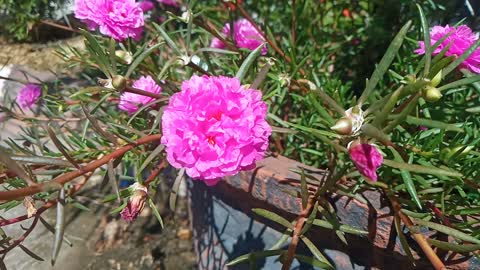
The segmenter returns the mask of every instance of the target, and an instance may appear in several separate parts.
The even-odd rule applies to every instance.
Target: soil
[[[111,218],[106,215],[102,217],[97,234],[97,243],[92,243],[97,254],[92,258],[86,269],[92,270],[103,269],[119,269],[134,270],[151,269],[160,270],[195,269],[196,259],[193,249],[191,238],[192,234],[189,225],[187,205],[186,199],[182,198],[178,203],[175,215],[163,205],[158,207],[164,220],[165,227],[162,229],[158,221],[152,214],[149,208],[146,207],[141,217],[129,224],[122,220],[117,218]]]
[[[25,66],[37,71],[52,71],[55,73],[64,73],[62,69],[64,62],[59,56],[55,54],[55,51],[63,47],[70,46],[82,49],[84,46],[82,37],[79,36],[63,40],[52,41],[45,43],[11,43],[4,37],[0,36],[0,67],[11,64]]]

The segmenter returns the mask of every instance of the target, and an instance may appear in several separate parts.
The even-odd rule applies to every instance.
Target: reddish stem
[[[147,179],[144,183],[145,187],[146,186],[155,180],[155,179],[166,166],[166,163],[165,158],[151,173]]]
[[[313,197],[309,197],[308,203],[307,203],[306,207],[302,211],[297,219],[297,222],[294,229],[291,242],[290,243],[285,259],[282,266],[282,270],[289,270],[293,261],[295,254],[300,238],[300,234],[307,218],[311,211],[313,206]]]
[[[145,96],[151,97],[157,99],[165,98],[164,96],[150,92],[135,88],[130,86],[126,86],[124,90],[125,92],[129,92]]]
[[[39,184],[19,189],[12,190],[8,191],[4,191],[0,192],[0,201],[7,201],[24,198],[22,197],[33,195],[37,193],[45,191],[45,186],[56,186],[54,185],[60,186],[90,172],[92,172],[98,168],[108,163],[109,161],[121,156],[127,152],[140,145],[148,143],[155,141],[160,141],[162,134],[155,134],[144,137],[140,139],[133,144],[126,145],[103,157],[90,163],[79,169],[62,175],[50,181],[45,184]]]
[[[11,245],[0,251],[0,254],[5,254],[14,248],[22,243],[28,236],[33,230],[35,228],[37,221],[38,223],[39,216],[35,216],[35,218],[31,225],[20,238],[14,241]]]

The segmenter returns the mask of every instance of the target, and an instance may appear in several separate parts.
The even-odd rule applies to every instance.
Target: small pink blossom
[[[239,19],[234,23],[233,36],[234,40],[236,44],[239,48],[246,48],[250,50],[254,50],[263,44],[265,41],[262,35],[257,30],[248,20],[244,19]],[[225,45],[222,41],[217,38],[213,38],[210,47],[215,48],[224,49]],[[223,29],[223,33],[225,37],[230,36],[230,23],[226,23]],[[263,55],[267,54],[267,46],[264,46],[261,51],[262,56]]]
[[[39,85],[31,84],[27,84],[21,89],[17,95],[16,100],[16,101],[22,109],[31,109],[33,105],[37,102],[40,97],[42,93],[41,87]]]
[[[139,5],[143,12],[146,12],[151,10],[154,9],[155,6],[154,5],[151,1],[147,0],[139,2]]]
[[[181,84],[181,92],[174,94],[164,111],[162,119],[162,126],[163,136],[160,142],[166,146],[167,159],[171,165],[177,168],[186,168],[186,172],[191,178],[204,180],[207,185],[215,185],[223,176],[234,175],[242,170],[254,169],[256,161],[262,159],[268,146],[268,139],[271,133],[271,128],[266,121],[267,106],[262,100],[262,95],[260,91],[243,87],[237,78],[208,76],[194,76]]]
[[[177,0],[157,0],[159,3],[172,6],[177,7],[179,6],[179,2],[178,4]]]
[[[434,26],[430,32],[431,45],[434,44],[447,34],[451,33],[451,35],[444,40],[431,54],[435,55],[439,54],[444,48],[451,44],[450,48],[446,51],[445,55],[446,57],[451,56],[458,57],[463,54],[466,50],[478,40],[478,35],[472,32],[472,31],[468,26],[464,25],[453,27],[448,25],[444,27],[440,26]],[[480,49],[476,49],[460,66],[461,67],[466,68],[476,73],[480,73]],[[419,41],[419,46],[421,47],[414,51],[418,54],[425,54],[425,45],[423,41]]]
[[[136,40],[139,40],[143,31],[144,21],[143,11],[139,3],[136,3],[135,0],[75,0],[75,17],[84,22],[90,30],[94,30],[98,28],[102,34],[109,36],[120,41],[130,37]]]
[[[134,221],[143,210],[145,206],[145,202],[147,198],[147,188],[137,183],[136,183],[131,186],[134,190],[133,194],[129,199],[126,206],[120,213],[122,219],[129,222]]]
[[[374,181],[378,179],[376,171],[383,163],[383,157],[379,151],[377,150],[375,146],[370,144],[366,144],[354,143],[349,149],[350,157],[356,167],[362,175]]]
[[[120,96],[119,109],[126,111],[131,114],[137,111],[139,107],[147,104],[153,101],[155,98],[134,93],[129,92],[125,92]],[[155,94],[159,94],[162,90],[161,86],[157,85],[155,81],[153,80],[151,76],[143,76],[134,82],[132,86],[134,88],[146,91]]]

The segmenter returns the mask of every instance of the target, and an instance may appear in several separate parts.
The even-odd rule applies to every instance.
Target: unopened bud
[[[349,119],[351,122],[352,129],[350,134],[355,134],[360,131],[361,128],[363,124],[364,120],[363,112],[360,106],[355,106],[345,111],[345,113],[346,117],[343,117]]]
[[[125,89],[126,85],[126,80],[123,76],[119,75],[114,75],[112,79],[112,86],[117,90],[121,91]]]
[[[415,75],[411,74],[409,74],[404,77],[406,82],[410,83],[414,83],[416,80],[416,79]]]
[[[132,60],[133,62],[133,57],[131,53],[123,50],[116,50],[115,53],[116,56],[122,60],[127,64],[131,64]]]
[[[139,183],[136,183],[131,186],[134,190],[134,194],[130,197],[126,207],[120,212],[121,217],[126,221],[130,222],[136,219],[141,212],[143,211],[147,197],[147,188]]]
[[[350,135],[352,132],[352,122],[349,118],[343,117],[336,122],[334,126],[333,126],[330,128],[339,134],[344,135]]]
[[[432,79],[430,83],[431,86],[434,87],[438,86],[441,81],[442,77],[442,70],[440,70]]]
[[[435,102],[441,99],[442,95],[440,91],[436,88],[431,86],[426,86],[425,90],[424,91],[424,97],[427,102]]]

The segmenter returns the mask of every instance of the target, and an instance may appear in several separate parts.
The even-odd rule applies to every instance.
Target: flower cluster
[[[244,19],[239,19],[234,23],[233,28],[233,37],[234,41],[239,48],[245,48],[250,50],[254,50],[263,44],[265,41],[262,35],[257,30],[248,20]],[[221,40],[217,38],[213,38],[210,46],[214,48],[225,49],[225,44]],[[230,23],[226,23],[223,29],[223,33],[226,37],[230,35]],[[263,55],[267,54],[268,49],[265,45],[262,49],[261,54]]]
[[[262,95],[260,91],[243,87],[237,78],[206,76],[200,77],[194,76],[189,80],[183,81],[180,92],[171,97],[169,105],[165,108],[162,120],[162,128],[163,134],[161,142],[166,146],[167,159],[171,165],[177,168],[186,168],[186,174],[195,179],[202,179],[209,185],[215,185],[221,177],[235,174],[241,170],[254,169],[256,161],[262,158],[268,146],[268,139],[271,133],[271,128],[266,121],[267,106],[262,100]]]
[[[129,92],[126,92],[121,95],[119,104],[119,108],[131,114],[135,112],[139,109],[139,105],[145,105],[153,101],[155,99],[151,97]],[[161,86],[157,85],[151,76],[143,76],[134,82],[132,86],[137,89],[156,94],[159,94],[162,90]]]
[[[445,54],[446,57],[452,56],[457,57],[461,55],[478,40],[478,35],[472,32],[472,31],[468,26],[464,25],[453,27],[448,25],[444,27],[440,26],[434,26],[430,32],[431,46],[447,35],[450,35],[431,53],[435,55],[439,54],[443,49],[449,46]],[[461,67],[466,68],[476,73],[480,73],[480,49],[476,49],[460,66]],[[425,54],[425,45],[423,41],[419,41],[419,46],[421,47],[414,51],[418,54]]]
[[[140,39],[143,30],[144,22],[144,17],[141,5],[133,0],[75,0],[75,17],[84,22],[90,30],[94,30],[98,28],[102,34],[109,36],[119,41],[131,37],[136,40]]]
[[[37,102],[40,97],[42,93],[41,87],[39,85],[31,84],[26,84],[20,91],[17,95],[16,100],[16,101],[22,109],[30,109]]]

